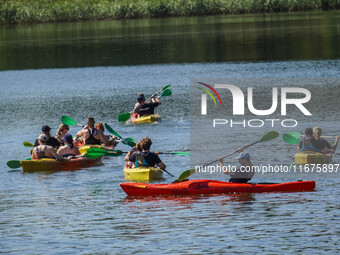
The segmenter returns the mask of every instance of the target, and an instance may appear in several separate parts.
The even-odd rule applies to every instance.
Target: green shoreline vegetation
[[[36,23],[53,22],[90,20],[117,19],[183,16],[213,15],[222,14],[259,13],[324,10],[340,9],[340,0],[0,0],[0,24]]]

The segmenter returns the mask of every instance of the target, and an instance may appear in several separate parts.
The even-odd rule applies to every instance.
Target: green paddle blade
[[[128,120],[130,118],[131,114],[132,113],[123,113],[118,116],[118,121],[120,122],[124,122]]]
[[[288,133],[288,134],[296,138],[300,138],[302,136],[299,132],[293,131],[291,132]]]
[[[24,141],[23,144],[25,147],[34,147],[34,144],[30,143],[31,142]]]
[[[115,131],[106,123],[105,122],[105,127],[109,132],[118,137],[122,139],[122,137]]]
[[[166,85],[166,86],[162,88],[161,92],[165,90],[171,86],[173,85],[170,84],[168,85]]]
[[[284,142],[285,142],[289,144],[296,144],[300,142],[300,140],[293,136],[289,134],[284,134],[283,137]]]
[[[125,142],[123,139],[121,142],[126,145],[133,147],[137,144],[133,141],[125,139]]]
[[[123,152],[119,150],[107,151],[104,150],[99,148],[90,148],[87,152],[91,154],[95,153],[100,154],[107,156],[120,156],[124,153]]]
[[[11,160],[7,162],[7,166],[13,169],[21,167],[20,161],[18,160]]]
[[[182,173],[177,180],[179,182],[180,182],[184,180],[197,171],[194,170],[196,169],[190,169],[188,170],[187,170],[183,172]]]
[[[93,160],[97,159],[105,154],[102,153],[87,153],[84,155],[82,156],[88,159],[93,159]]]
[[[159,154],[166,154],[177,155],[190,156],[192,155],[188,152],[159,152]]]
[[[62,116],[61,119],[62,123],[66,125],[72,126],[73,125],[77,125],[77,122],[71,118],[67,116]]]
[[[278,137],[279,135],[279,133],[275,131],[272,131],[267,133],[258,141],[260,142],[264,142],[269,141]]]
[[[161,95],[162,97],[171,96],[172,95],[172,91],[169,89],[167,89],[163,91]]]

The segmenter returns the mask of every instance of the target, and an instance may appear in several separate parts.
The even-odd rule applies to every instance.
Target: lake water
[[[149,135],[153,141],[152,150],[167,151],[182,151],[190,149],[190,103],[189,87],[191,78],[265,78],[336,79],[340,78],[339,12],[290,14],[230,16],[74,23],[0,27],[0,89],[0,152],[2,156],[0,160],[0,254],[135,254],[147,252],[161,254],[184,254],[261,253],[265,254],[292,253],[302,254],[311,253],[339,254],[340,193],[339,189],[340,181],[339,174],[327,175],[303,174],[292,177],[272,177],[271,181],[289,181],[299,179],[316,180],[316,191],[305,193],[245,194],[140,199],[127,197],[118,185],[123,181],[123,157],[104,159],[104,165],[78,171],[49,173],[25,173],[7,168],[6,161],[29,157],[29,149],[22,145],[23,141],[34,142],[44,124],[51,125],[55,134],[62,115],[68,115],[83,125],[89,115],[109,124],[124,137],[132,137],[138,140]],[[319,124],[327,135],[339,135],[340,129],[338,113],[340,90],[333,82],[318,88],[316,84],[309,86],[319,98],[312,107],[315,118],[310,120],[304,119],[297,131],[303,132],[306,126]],[[138,91],[150,95],[168,84],[172,84],[173,96],[164,99],[157,111],[163,118],[159,124],[136,126],[117,123],[118,113],[130,111]],[[256,163],[266,160],[271,163],[292,163],[296,145],[285,145],[281,138],[266,147],[251,148]],[[191,165],[189,157],[162,155],[168,171],[177,176]],[[253,138],[243,137],[239,130],[231,129],[225,152],[233,151],[237,146],[251,143]],[[209,176],[196,174],[192,178],[229,179],[222,175]],[[80,129],[73,125],[69,133],[74,134]],[[166,183],[175,179],[164,173]],[[126,151],[129,147],[119,144],[117,148]],[[262,176],[256,175],[253,181],[262,181]],[[340,158],[336,156],[334,162],[339,164]],[[280,135],[286,130],[280,129]]]

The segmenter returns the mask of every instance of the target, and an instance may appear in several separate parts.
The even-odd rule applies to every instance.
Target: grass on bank
[[[21,23],[34,23],[51,22],[107,19],[141,18],[152,17],[185,16],[217,14],[231,14],[261,12],[277,12],[298,11],[317,10],[340,9],[340,0],[0,0],[0,24]]]

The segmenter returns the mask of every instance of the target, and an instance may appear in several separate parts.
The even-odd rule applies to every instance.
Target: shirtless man
[[[32,159],[51,158],[62,161],[67,161],[70,159],[68,158],[66,159],[56,153],[55,149],[52,146],[46,145],[48,138],[45,134],[42,134],[37,138],[39,145],[35,147],[34,148],[32,152]]]
[[[101,143],[103,143],[107,146],[109,145],[109,141],[105,136],[102,131],[95,128],[95,121],[93,117],[88,117],[87,121],[87,125],[77,133],[77,138],[80,137],[85,141],[85,145],[101,145]]]

